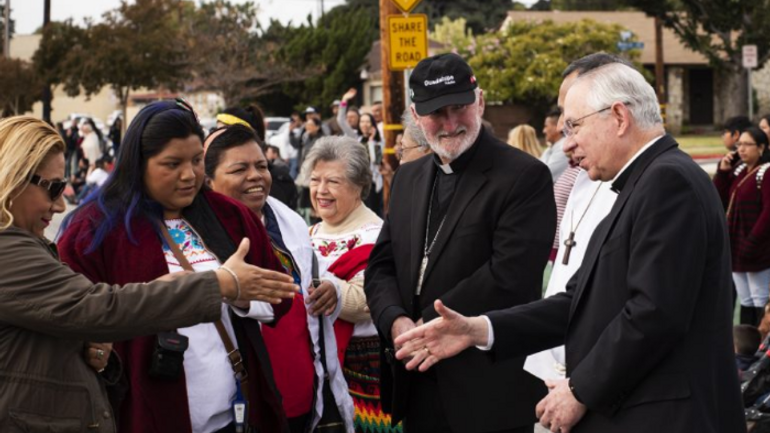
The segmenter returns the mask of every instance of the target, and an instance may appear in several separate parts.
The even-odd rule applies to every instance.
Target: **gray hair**
[[[370,159],[364,146],[353,138],[342,136],[331,136],[318,139],[311,148],[305,157],[302,169],[302,176],[309,180],[311,172],[319,161],[330,162],[340,161],[346,165],[344,175],[346,179],[355,185],[361,187],[361,199],[365,200],[369,195],[372,183],[372,171],[370,165]]]
[[[625,104],[639,128],[643,130],[649,130],[663,123],[658,100],[653,88],[645,79],[640,72],[633,68],[621,63],[612,63],[597,68],[578,77],[575,84],[586,82],[590,87],[586,102],[595,111],[601,110],[617,102],[621,102]]]
[[[402,115],[402,122],[404,130],[404,135],[408,136],[419,146],[419,150],[425,152],[430,148],[430,146],[423,132],[416,124],[409,108],[407,108]]]
[[[624,64],[630,67],[634,66],[628,60],[618,56],[604,52],[599,52],[587,55],[570,63],[564,71],[561,78],[566,78],[573,73],[577,71],[578,75],[582,75],[607,64],[618,63]]]

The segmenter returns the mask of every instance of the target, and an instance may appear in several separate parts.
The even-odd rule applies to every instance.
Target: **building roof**
[[[513,21],[539,21],[551,20],[555,23],[565,23],[579,21],[583,19],[591,19],[598,22],[615,24],[619,24],[633,32],[637,40],[644,43],[640,59],[641,64],[655,64],[655,32],[654,19],[641,12],[627,11],[511,11],[501,27],[505,28]],[[708,61],[704,56],[691,50],[683,45],[673,31],[663,27],[663,55],[665,64],[690,65],[707,65]]]

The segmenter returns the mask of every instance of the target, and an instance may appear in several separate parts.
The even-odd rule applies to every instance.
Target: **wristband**
[[[236,290],[236,295],[234,299],[231,299],[232,302],[236,302],[240,300],[241,290],[238,276],[231,269],[224,265],[223,265],[219,268],[224,270],[230,274],[233,278],[235,282]]]

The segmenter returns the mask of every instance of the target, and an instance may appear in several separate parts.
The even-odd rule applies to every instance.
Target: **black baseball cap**
[[[424,59],[417,64],[409,79],[411,98],[415,105],[415,109],[418,115],[424,116],[449,105],[467,105],[476,101],[475,90],[478,86],[471,67],[459,55],[452,53],[446,53]]]

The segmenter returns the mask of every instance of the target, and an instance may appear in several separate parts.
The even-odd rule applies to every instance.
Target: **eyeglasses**
[[[609,110],[611,107],[611,105],[600,110],[593,112],[575,120],[566,120],[564,123],[564,127],[562,132],[565,137],[569,137],[573,135],[576,127],[580,126],[580,122],[587,118],[602,112]]]
[[[396,153],[396,157],[399,161],[403,158],[405,151],[418,148],[421,146],[419,145],[413,145],[415,146],[411,146],[405,147],[406,146],[401,146]]]
[[[62,195],[67,185],[67,181],[58,180],[54,180],[44,179],[37,175],[32,175],[29,180],[30,183],[39,186],[44,189],[48,191],[51,201],[55,201],[59,199]]]

